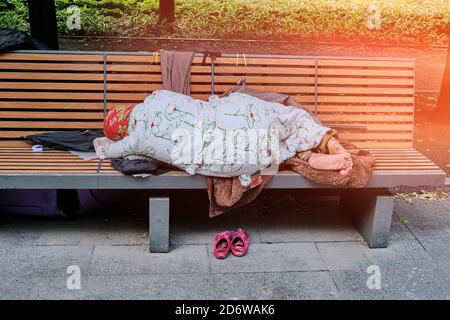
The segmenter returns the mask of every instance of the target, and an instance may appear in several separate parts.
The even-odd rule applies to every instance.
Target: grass
[[[301,39],[324,40],[352,40],[398,43],[420,43],[445,44],[448,40],[448,33],[450,26],[450,1],[446,0],[286,0],[176,0],[176,20],[172,30],[161,28],[158,23],[158,0],[56,0],[57,8],[58,27],[61,35],[110,35],[133,36],[163,36],[250,39],[270,39],[297,40]],[[27,30],[27,9],[24,0],[11,0],[9,5],[0,5],[0,11],[4,7],[0,15],[0,27]],[[72,31],[67,28],[67,8],[74,3],[81,8],[82,31]],[[367,24],[370,14],[369,7],[373,3],[381,10],[381,29],[368,29]]]

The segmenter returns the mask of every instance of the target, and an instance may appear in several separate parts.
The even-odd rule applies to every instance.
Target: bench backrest
[[[213,68],[209,58],[202,65],[202,56],[195,56],[192,68],[191,93],[195,98],[206,99],[211,93],[212,71],[214,71],[214,93],[220,94],[232,87],[245,75],[247,85],[257,89],[286,93],[292,96],[306,108],[317,114],[324,123],[339,130],[341,138],[351,141],[360,147],[371,148],[412,148],[414,121],[414,94],[415,72],[413,59],[274,56],[240,55],[225,55],[216,59]],[[138,103],[153,91],[162,88],[159,61],[154,61],[151,53],[125,53],[13,52],[0,55],[0,146],[24,145],[19,138],[32,133],[54,130],[87,129],[101,128],[104,111],[113,105]]]

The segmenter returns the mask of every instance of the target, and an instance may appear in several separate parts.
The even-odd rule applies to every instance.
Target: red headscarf
[[[104,120],[104,126],[103,126],[105,137],[113,141],[117,141],[123,138],[128,135],[128,126],[130,114],[134,106],[116,106],[111,109],[107,111]]]

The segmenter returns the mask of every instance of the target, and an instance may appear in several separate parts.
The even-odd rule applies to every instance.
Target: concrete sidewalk
[[[192,207],[175,211],[171,219],[171,233],[172,251],[168,254],[149,254],[147,243],[147,221],[144,215],[97,215],[80,217],[73,221],[56,221],[0,215],[0,298],[5,299],[85,299],[335,299],[450,299],[450,199],[440,202],[414,200],[411,205],[397,198],[389,247],[385,249],[368,249],[348,219],[338,208],[336,198],[329,197],[300,200],[290,195],[279,198],[264,198],[256,205],[243,209],[236,213],[209,219],[206,212]],[[238,227],[248,228],[252,241],[249,253],[241,259],[231,256],[221,262],[212,256],[212,243],[215,232]],[[68,276],[66,269],[71,265],[78,265],[81,271],[81,289],[69,290],[66,285]],[[378,266],[381,274],[381,289],[369,289],[367,268],[372,265]]]

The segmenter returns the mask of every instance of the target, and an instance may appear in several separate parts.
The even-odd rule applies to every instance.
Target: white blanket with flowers
[[[307,112],[297,108],[269,102],[242,93],[233,93],[226,97],[221,98],[213,96],[207,101],[201,101],[185,95],[166,90],[155,91],[142,102],[134,107],[130,115],[128,134],[124,139],[116,142],[106,139],[103,150],[103,157],[112,158],[143,156],[167,163],[184,170],[190,174],[197,174],[222,177],[247,176],[268,167],[279,164],[299,152],[311,149],[319,144],[322,138],[330,129],[315,122]]]

